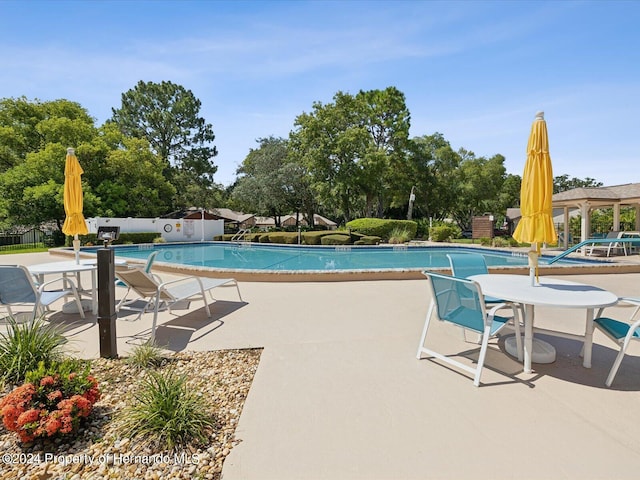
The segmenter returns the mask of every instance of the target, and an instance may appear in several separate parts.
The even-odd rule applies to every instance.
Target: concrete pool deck
[[[224,462],[223,480],[384,479],[636,479],[640,460],[639,426],[640,422],[640,342],[631,345],[611,389],[603,385],[618,349],[598,331],[594,334],[593,368],[583,369],[578,342],[557,337],[543,337],[557,348],[557,361],[548,365],[534,364],[534,373],[525,375],[520,364],[504,353],[503,340],[492,343],[480,388],[475,388],[469,376],[432,360],[414,358],[429,300],[426,280],[284,283],[240,282],[244,303],[238,302],[234,289],[215,291],[220,301],[211,305],[215,321],[207,323],[202,309],[195,306],[180,317],[161,312],[157,338],[171,350],[211,350],[260,347],[265,348],[235,434],[240,441]],[[90,358],[99,355],[98,332],[94,316],[80,322],[78,315],[55,314],[54,321],[68,324],[67,334],[80,355]],[[640,273],[610,273],[597,275],[572,275],[567,279],[599,286],[622,296],[640,297]],[[579,333],[584,330],[584,311],[536,308],[536,325]],[[473,359],[477,354],[477,345],[462,342],[460,331],[435,321],[429,338],[441,349]],[[150,329],[151,314],[137,322],[117,320],[118,352],[126,356],[137,335]],[[64,259],[46,253],[2,256],[2,264],[32,264]],[[630,308],[614,307],[606,312],[625,320],[631,314]]]

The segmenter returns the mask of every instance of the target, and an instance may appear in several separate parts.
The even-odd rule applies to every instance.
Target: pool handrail
[[[577,244],[558,255],[549,260],[547,264],[552,264],[568,255],[586,245],[598,244],[619,243],[633,243],[639,241],[637,237],[625,237],[621,238],[617,238],[613,239],[609,238],[591,238],[583,241]]]

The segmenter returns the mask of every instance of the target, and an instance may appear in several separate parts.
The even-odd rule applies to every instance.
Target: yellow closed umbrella
[[[532,125],[527,147],[527,158],[522,179],[520,201],[521,217],[513,236],[520,243],[531,243],[532,249],[529,255],[531,268],[535,270],[535,275],[537,278],[537,260],[540,250],[540,243],[554,243],[558,240],[553,221],[552,197],[553,193],[553,175],[549,147],[547,128],[543,112],[538,112]]]
[[[88,234],[86,223],[83,214],[83,197],[81,181],[81,176],[83,172],[76,156],[73,148],[68,148],[66,157],[65,168],[64,199],[64,206],[66,217],[62,230],[64,234],[74,236],[73,246],[76,254],[76,263],[79,263],[79,254],[80,242],[77,235]]]

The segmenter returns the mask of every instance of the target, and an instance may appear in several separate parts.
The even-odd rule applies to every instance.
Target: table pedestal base
[[[554,362],[556,358],[556,350],[552,345],[545,341],[534,337],[533,342],[532,363],[545,364]],[[511,356],[518,357],[517,348],[515,335],[508,337],[505,341],[505,349]],[[524,344],[524,337],[523,342]]]
[[[77,304],[75,301],[71,301],[64,304],[62,309],[62,313],[69,314],[79,313]],[[81,299],[80,301],[82,305],[84,311],[92,311],[92,304],[91,300],[85,299]]]

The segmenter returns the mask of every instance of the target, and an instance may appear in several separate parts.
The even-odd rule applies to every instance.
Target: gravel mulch
[[[127,404],[140,379],[141,371],[122,360],[97,359],[92,362],[92,373],[98,381],[102,397],[95,405],[87,424],[74,437],[52,442],[36,442],[31,445],[20,445],[15,434],[0,426],[0,479],[74,480],[87,479],[220,479],[223,462],[234,446],[242,440],[235,437],[235,429],[260,359],[261,349],[245,349],[207,352],[181,352],[168,357],[159,368],[175,368],[177,372],[186,374],[190,386],[207,398],[217,424],[206,446],[189,446],[171,451],[162,451],[151,447],[138,440],[118,437],[113,416]]]

